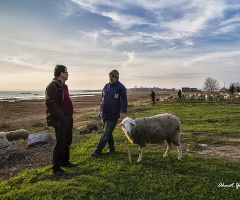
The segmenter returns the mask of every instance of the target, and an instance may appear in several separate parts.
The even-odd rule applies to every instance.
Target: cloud
[[[189,66],[197,63],[210,62],[210,63],[215,62],[213,63],[219,62],[219,65],[221,65],[221,63],[224,63],[225,66],[228,62],[234,62],[234,59],[236,62],[236,58],[238,60],[240,60],[240,51],[232,51],[230,52],[219,52],[209,53],[205,55],[200,56],[191,60],[191,61],[185,63],[185,66]]]
[[[187,46],[194,44],[194,38],[201,36],[203,31],[215,31],[214,27],[210,28],[209,23],[215,20],[222,19],[226,6],[223,0],[216,1],[212,0],[206,2],[199,0],[191,1],[187,0],[175,1],[170,2],[166,0],[157,2],[152,0],[145,1],[141,0],[132,1],[120,0],[116,2],[106,0],[102,2],[95,0],[91,1],[83,0],[71,0],[80,6],[80,8],[94,14],[100,15],[109,19],[108,21],[111,26],[121,33],[121,36],[116,36],[109,39],[113,46],[118,46],[125,43],[130,43],[137,42],[148,43],[148,47],[152,46],[156,42],[169,42],[175,40],[183,40],[183,44]],[[228,29],[220,30],[226,32],[234,29],[229,25]]]
[[[110,42],[111,42],[113,46],[118,46],[122,44],[131,43],[133,43],[138,41],[142,38],[140,37],[136,35],[137,36],[129,36],[119,37],[115,38],[117,37],[111,39]]]
[[[89,32],[79,31],[79,32],[82,36],[82,40],[86,40],[90,42],[95,45],[98,39],[99,35],[99,31],[95,31]]]
[[[230,1],[224,0],[179,0],[175,1],[163,0],[159,1],[153,0],[120,0],[116,1],[108,0],[101,1],[97,0],[53,0],[51,1],[37,2],[25,5],[26,1],[16,4],[6,3],[6,7],[0,7],[0,22],[3,26],[0,36],[0,62],[2,69],[10,71],[12,70],[18,72],[23,69],[36,74],[38,70],[51,75],[55,64],[66,64],[71,72],[70,84],[74,82],[76,88],[80,86],[89,87],[89,83],[85,86],[86,80],[94,78],[105,82],[101,76],[108,74],[112,67],[119,69],[128,86],[135,85],[134,80],[138,81],[137,85],[149,86],[157,84],[174,86],[183,80],[185,85],[193,77],[192,82],[196,81],[200,82],[201,77],[208,75],[225,73],[230,68],[236,77],[240,60],[239,50],[240,37],[239,33],[240,21],[239,9],[240,2],[234,0]],[[36,75],[29,76],[25,78],[30,79]],[[8,12],[14,7],[14,12]],[[222,79],[228,79],[223,74]],[[154,81],[150,82],[152,77]]]
[[[237,15],[232,18],[222,21],[218,26],[218,27],[216,31],[213,31],[213,34],[216,35],[222,34],[229,33],[236,31],[238,31],[240,26],[240,15]]]
[[[110,24],[111,24],[115,27],[117,27],[121,29],[121,30],[125,30],[134,26],[141,25],[142,25],[150,24],[143,19],[139,17],[132,15],[119,13],[115,11],[116,12],[102,12],[101,14],[106,17],[109,17],[111,20]]]
[[[26,70],[30,70],[37,69],[34,67],[36,67],[33,63],[33,58],[31,57],[14,56],[4,55],[0,55],[0,61],[3,62],[7,63],[11,65],[14,64],[16,66],[18,66],[18,68],[14,70],[16,74],[17,73],[20,72],[24,72]],[[5,68],[5,71],[9,71],[8,70],[12,71],[12,68],[6,68],[3,66],[1,67]]]
[[[59,8],[60,14],[59,16],[63,18],[67,18],[71,16],[79,15],[80,10],[78,6],[77,8],[76,6],[72,1],[60,0],[59,3],[55,5]]]
[[[217,1],[219,2],[213,1],[204,2],[202,1],[198,1],[196,2],[191,2],[187,7],[182,9],[182,10],[177,7],[174,8],[177,13],[178,11],[180,17],[176,17],[176,19],[167,20],[165,19],[160,18],[159,25],[161,22],[161,25],[168,33],[172,39],[180,39],[198,36],[201,32],[202,31],[209,27],[208,25],[210,21],[223,17],[224,5],[222,1]]]
[[[126,51],[123,53],[127,54],[128,58],[129,59],[122,64],[123,67],[125,67],[123,68],[128,67],[129,64],[132,64],[130,63],[134,61],[134,56],[135,58],[134,52],[126,52]]]

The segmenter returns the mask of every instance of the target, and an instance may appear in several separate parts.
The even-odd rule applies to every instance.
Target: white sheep
[[[0,137],[5,137],[6,135],[6,133],[4,132],[0,132]]]
[[[209,101],[209,96],[207,95],[205,95],[205,100],[208,101]]]
[[[138,144],[139,148],[139,157],[137,161],[138,163],[141,162],[143,156],[142,152],[147,143],[151,143],[155,144],[160,143],[165,140],[167,144],[167,148],[165,153],[162,157],[166,157],[169,155],[170,145],[172,143],[177,146],[178,152],[178,160],[180,161],[182,158],[182,151],[180,141],[180,135],[181,127],[179,119],[175,116],[170,114],[161,114],[150,117],[138,118],[134,120],[128,117],[122,120],[118,127],[122,127],[123,130],[126,136],[131,143]]]
[[[28,131],[23,129],[19,129],[21,130],[17,130],[8,132],[5,133],[5,138],[9,141],[13,141],[17,140],[22,139],[26,140],[28,137]]]

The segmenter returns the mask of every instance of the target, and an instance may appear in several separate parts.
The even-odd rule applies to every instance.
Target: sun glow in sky
[[[128,89],[135,86],[169,88],[194,87],[201,88],[206,78],[213,77],[220,83],[220,87],[229,87],[230,83],[240,82],[240,0],[178,0],[174,1],[164,0],[120,0],[116,1],[108,0],[0,0],[0,65],[1,69],[0,90],[44,90],[53,77],[54,68],[57,63],[67,66],[69,73],[68,85],[71,90],[78,89],[101,89],[108,80],[108,73],[113,69],[117,69],[120,73],[120,80]]]

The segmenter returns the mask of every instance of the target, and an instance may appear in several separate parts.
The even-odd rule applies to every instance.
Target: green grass
[[[240,111],[239,113],[240,104],[231,104],[224,102],[214,102],[192,101],[184,101],[180,102],[172,101],[167,101],[169,102],[160,103],[155,106],[154,109],[149,106],[143,106],[141,108],[133,108],[133,112],[138,109],[143,110],[143,112],[136,114],[134,118],[138,117],[149,116],[156,114],[163,113],[170,113],[176,115],[180,119],[182,126],[182,131],[187,132],[185,131],[196,132],[208,132],[212,134],[232,136],[236,137],[240,137],[239,133],[240,125]]]
[[[100,138],[100,134],[82,139],[71,146],[71,160],[75,163],[79,163],[78,167],[69,169],[65,168],[70,175],[66,177],[57,177],[53,175],[49,167],[38,169],[28,170],[8,181],[0,183],[0,199],[85,199],[177,199],[238,199],[240,191],[236,186],[240,181],[240,172],[239,162],[232,162],[224,160],[202,157],[191,154],[183,153],[183,161],[177,162],[177,152],[171,151],[169,158],[163,158],[164,151],[147,148],[144,151],[143,161],[137,165],[138,152],[137,145],[129,144],[133,163],[129,163],[125,137],[120,128],[115,128],[114,135],[117,153],[111,157],[104,154],[98,158],[91,158],[90,154],[96,147]],[[189,143],[193,145],[199,143],[206,143],[212,145],[217,145],[228,144],[228,142],[219,140],[222,136],[227,137],[239,137],[239,117],[240,104],[228,104],[219,102],[215,103],[211,102],[207,103],[206,102],[170,102],[160,103],[155,106],[150,106],[131,107],[129,113],[138,113],[131,116],[133,118],[153,115],[166,112],[176,115],[180,119],[183,132],[191,132],[191,134],[182,135],[182,143]],[[220,182],[226,185],[234,183],[233,187],[219,187]]]

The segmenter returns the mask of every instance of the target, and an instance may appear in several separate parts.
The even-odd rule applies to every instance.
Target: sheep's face
[[[122,121],[118,126],[118,127],[122,127],[122,129],[125,133],[130,134],[131,131],[133,126],[135,126],[135,124],[134,120],[131,120],[133,119],[127,117],[126,119],[125,117]]]

